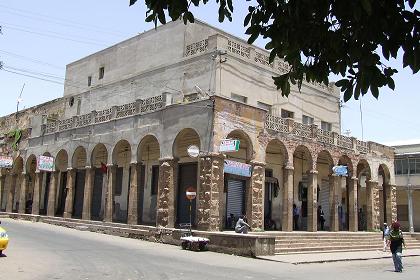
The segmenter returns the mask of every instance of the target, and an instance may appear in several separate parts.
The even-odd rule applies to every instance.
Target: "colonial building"
[[[397,201],[398,217],[403,229],[411,232],[416,231],[416,232],[420,231],[420,146],[419,142],[402,142],[397,145],[393,146],[395,149],[395,174],[397,190]]]
[[[192,201],[192,223],[195,228],[210,231],[230,230],[235,219],[245,212],[253,230],[293,230],[293,203],[298,208],[295,230],[318,231],[317,207],[321,205],[326,217],[325,229],[332,231],[375,230],[383,220],[390,222],[396,219],[396,197],[393,149],[373,142],[365,142],[340,134],[340,116],[339,93],[335,87],[304,82],[300,91],[293,86],[289,98],[284,98],[274,87],[272,77],[289,70],[289,66],[278,58],[270,65],[268,52],[197,20],[194,24],[171,22],[67,65],[64,97],[1,119],[3,156],[13,156],[13,169],[1,168],[1,211],[123,223],[153,225],[172,228],[189,221],[189,201],[184,195],[188,186],[197,190],[197,198]],[[240,140],[238,151],[219,152],[223,139]],[[40,156],[53,157],[54,169],[47,172],[40,162]],[[333,175],[332,166],[347,165],[348,177]],[[199,157],[190,157],[186,150],[192,145],[199,146]],[[7,136],[10,131],[15,136],[17,130],[27,133],[17,141]]]

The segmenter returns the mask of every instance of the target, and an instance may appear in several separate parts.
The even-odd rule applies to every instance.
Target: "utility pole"
[[[15,119],[16,117],[16,128],[18,125],[18,118],[19,104],[23,101],[22,96],[23,91],[25,86],[25,82],[22,87],[21,91],[17,99],[16,112]]]

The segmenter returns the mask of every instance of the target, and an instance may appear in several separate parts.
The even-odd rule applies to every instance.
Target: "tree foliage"
[[[290,83],[301,86],[303,80],[328,84],[330,74],[333,73],[342,77],[336,84],[344,94],[344,101],[349,100],[352,96],[356,99],[370,91],[374,97],[379,98],[379,88],[386,86],[394,90],[395,86],[393,76],[398,71],[386,64],[390,59],[402,55],[403,68],[409,66],[414,74],[420,70],[420,12],[415,8],[416,0],[258,0],[247,0],[248,12],[243,22],[249,36],[248,43],[252,43],[260,36],[268,41],[265,48],[270,51],[270,63],[277,56],[290,64],[290,71],[278,77],[273,77],[275,85],[286,97],[290,92]],[[191,4],[197,6],[208,4],[209,0],[144,0],[148,9],[145,21],[166,24],[166,14],[173,20],[183,19],[184,23],[195,21],[190,9]],[[218,16],[222,23],[226,18],[231,21],[234,7],[233,0],[214,0],[219,4]],[[243,5],[244,0],[235,2],[236,5]],[[131,6],[138,0],[130,0]]]

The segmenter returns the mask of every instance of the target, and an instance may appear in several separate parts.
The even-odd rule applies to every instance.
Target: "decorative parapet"
[[[280,117],[268,114],[266,115],[265,128],[271,130],[278,132],[287,133],[288,133],[288,126],[285,119],[284,119]]]
[[[232,40],[228,40],[228,48],[227,48],[229,52],[233,53],[245,58],[250,59],[250,53],[251,47],[247,46],[244,46],[243,44],[236,42]]]
[[[93,111],[87,114],[70,118],[63,120],[54,121],[47,123],[44,127],[45,134],[49,134],[70,129],[88,126],[94,124],[102,123],[107,122],[112,120],[132,116],[138,114],[143,114],[155,111],[160,109],[164,107],[163,96],[159,95],[142,100],[118,106],[114,106],[100,111]]]
[[[340,147],[348,149],[353,149],[353,145],[352,138],[350,137],[345,136],[341,135],[338,135],[337,141],[337,145]]]
[[[361,153],[368,153],[369,151],[369,147],[367,142],[364,142],[360,140],[357,140],[356,143],[356,147],[357,151],[359,151]]]
[[[161,95],[157,96],[156,96],[148,98],[144,100],[142,100],[140,108],[140,113],[145,113],[150,112],[163,108],[163,96]]]
[[[208,39],[205,39],[200,41],[187,45],[185,51],[185,57],[190,56],[207,51],[208,47]]]
[[[307,125],[300,123],[294,122],[293,125],[292,134],[293,134],[300,137],[308,138],[312,138],[312,129],[311,125]]]
[[[112,108],[109,108],[104,110],[98,111],[96,112],[95,119],[95,123],[100,123],[110,121],[112,118]]]
[[[116,118],[121,118],[131,116],[135,114],[136,112],[137,103],[135,102],[131,103],[130,103],[119,106],[117,106],[116,111]]]
[[[333,132],[321,129],[317,129],[317,141],[323,143],[327,144],[334,145],[334,139]]]
[[[272,131],[290,134],[295,136],[317,141],[318,142],[346,149],[355,151],[361,153],[367,153],[370,151],[368,143],[358,140],[353,137],[349,137],[335,133],[335,132],[320,129],[315,125],[306,125],[287,118],[283,118],[266,113],[265,128]]]

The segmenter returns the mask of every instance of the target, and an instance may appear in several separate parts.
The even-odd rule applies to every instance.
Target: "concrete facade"
[[[410,143],[403,143],[393,146],[395,149],[395,176],[397,195],[398,219],[403,229],[412,232],[420,232],[420,165],[418,169],[416,162],[420,162],[420,141],[417,142],[413,141]]]
[[[340,135],[340,117],[339,94],[336,87],[304,83],[300,94],[294,87],[289,98],[283,98],[273,85],[272,76],[287,71],[288,65],[278,59],[268,64],[268,53],[226,33],[200,22],[184,25],[179,22],[173,22],[135,37],[68,65],[63,98],[39,106],[45,110],[20,126],[30,132],[16,151],[2,152],[13,157],[16,163],[12,170],[2,170],[0,180],[1,210],[110,222],[151,225],[173,228],[191,219],[194,228],[206,231],[232,230],[229,210],[234,206],[247,216],[252,229],[256,231],[273,229],[318,231],[317,209],[320,204],[327,215],[326,229],[333,231],[376,230],[384,219],[390,222],[396,218],[396,203],[393,150],[385,146]],[[40,155],[52,156],[55,160],[54,173],[39,170],[36,159]],[[223,153],[218,150],[223,139],[239,139],[240,151]],[[224,172],[226,160],[234,161],[242,168],[249,168],[250,174],[245,176]],[[331,169],[334,165],[347,165],[349,178],[333,176]],[[192,202],[186,200],[184,193],[187,186],[197,189],[197,198]],[[196,158],[190,157],[186,151],[191,144],[199,147],[200,155]],[[293,203],[299,210],[297,221],[293,217]],[[313,119],[313,123],[303,124],[304,115]],[[55,117],[45,117],[51,110]],[[284,117],[285,111],[293,114]]]

